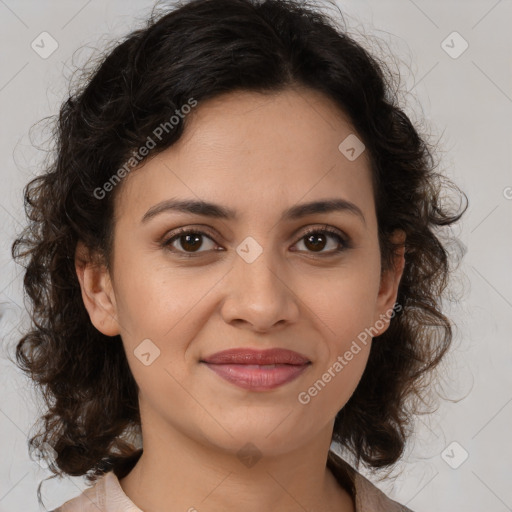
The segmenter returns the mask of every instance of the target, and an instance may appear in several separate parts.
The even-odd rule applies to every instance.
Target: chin
[[[252,453],[257,457],[276,457],[293,451],[299,448],[308,441],[307,433],[303,431],[302,424],[295,422],[290,430],[291,423],[282,420],[289,414],[285,413],[267,422],[261,422],[257,425],[244,423],[236,426],[232,423],[226,423],[226,427],[231,435],[223,435],[221,439],[209,437],[208,442],[225,452],[238,457],[251,456]],[[298,432],[299,424],[302,432]],[[311,433],[310,438],[316,435]]]

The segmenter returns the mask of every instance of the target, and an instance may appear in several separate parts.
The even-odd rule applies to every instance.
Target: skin
[[[297,400],[299,392],[308,390],[365,329],[371,327],[394,306],[404,263],[403,249],[397,253],[395,267],[382,273],[369,161],[366,152],[351,162],[337,149],[340,142],[355,131],[343,113],[324,95],[307,89],[292,89],[268,95],[250,92],[233,92],[199,104],[187,120],[185,133],[177,143],[126,176],[116,195],[114,248],[111,274],[102,265],[94,265],[82,243],[77,247],[76,266],[85,306],[95,327],[108,336],[120,334],[133,375],[138,385],[144,452],[134,469],[120,482],[125,493],[144,512],[172,509],[210,511],[354,511],[353,498],[340,486],[325,465],[336,413],[346,404],[361,378],[370,350],[371,341],[306,405]],[[307,356],[313,364],[298,378],[275,389],[262,392],[248,391],[226,382],[199,361],[206,356],[231,347],[263,349],[277,347],[292,349]],[[141,223],[142,216],[154,205],[171,198],[209,201],[237,210],[238,220],[218,219],[168,211]],[[327,198],[342,198],[357,204],[365,219],[346,211],[313,214],[297,220],[280,222],[280,214],[289,206]],[[182,238],[173,242],[174,251],[158,242],[178,227],[193,227],[206,233],[194,258],[179,257],[191,249]],[[304,235],[307,227],[322,229],[327,224],[350,237],[350,246],[335,254],[338,241],[329,234],[317,251]],[[251,264],[238,255],[235,249],[250,235],[264,251]],[[161,354],[147,367],[133,353],[145,338],[159,348]],[[237,456],[237,451],[250,441],[262,457],[250,468]],[[397,231],[395,239],[403,241],[403,233]],[[387,320],[379,334],[388,328]]]

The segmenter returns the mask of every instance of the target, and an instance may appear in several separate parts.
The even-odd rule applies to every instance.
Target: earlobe
[[[399,245],[394,254],[393,266],[382,273],[379,291],[377,301],[376,316],[375,320],[382,322],[384,320],[385,325],[378,334],[379,335],[386,331],[389,326],[389,321],[393,313],[393,309],[396,303],[400,281],[405,267],[405,244],[406,234],[403,230],[398,230],[393,233],[392,242]]]
[[[83,242],[79,241],[75,253],[75,267],[80,285],[83,301],[92,323],[99,331],[108,336],[114,336],[120,334],[116,308],[115,297],[109,273],[105,266],[97,261]]]

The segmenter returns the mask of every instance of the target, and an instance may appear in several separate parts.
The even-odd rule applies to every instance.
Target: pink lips
[[[272,389],[291,381],[305,371],[311,363],[306,357],[296,352],[284,349],[271,349],[262,351],[251,349],[231,349],[219,352],[207,357],[201,361],[218,375],[224,379],[240,387],[256,391],[262,391]]]

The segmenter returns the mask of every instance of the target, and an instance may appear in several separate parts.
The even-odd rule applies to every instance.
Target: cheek
[[[318,281],[314,281],[314,286],[311,286],[311,277],[308,284],[304,283],[304,291],[299,293],[301,298],[313,314],[312,318],[316,318],[321,329],[331,341],[330,346],[339,352],[345,350],[346,344],[370,327],[374,321],[380,280],[380,266],[378,258],[370,256],[356,263],[342,267]]]
[[[137,339],[143,337],[153,338],[165,345],[163,341],[175,339],[177,333],[183,334],[183,329],[192,328],[190,318],[197,317],[197,310],[202,308],[207,295],[217,284],[219,276],[211,272],[198,272],[196,268],[188,271],[167,265],[163,265],[161,260],[156,263],[153,258],[137,259],[134,254],[132,259],[124,258],[119,264],[119,270],[116,274],[116,298],[118,317],[127,337]]]
[[[353,342],[341,343],[336,352],[329,360],[320,364],[317,370],[305,384],[298,393],[297,398],[300,407],[305,407],[309,417],[334,419],[337,414],[347,403],[357,387],[367,364],[371,346],[370,339],[367,343]]]

